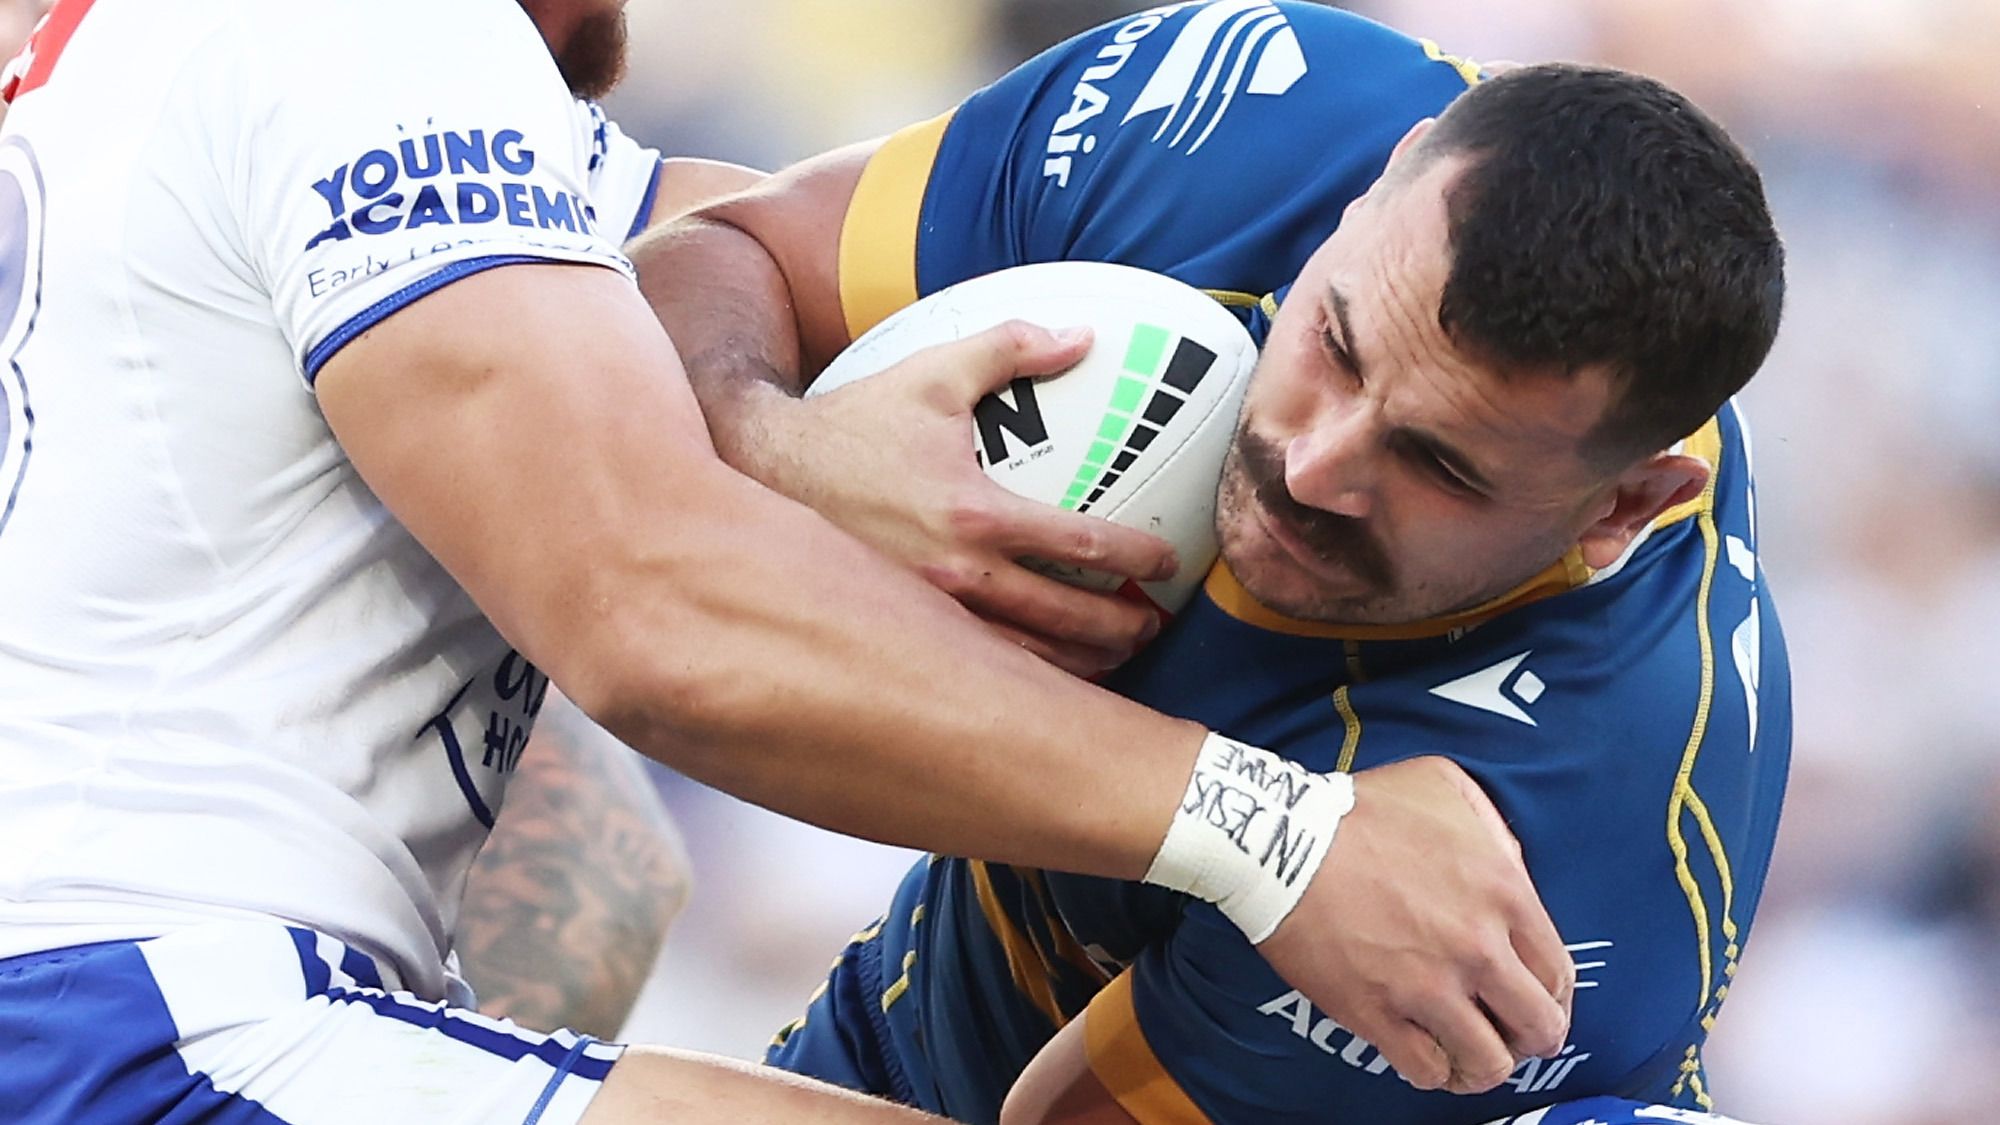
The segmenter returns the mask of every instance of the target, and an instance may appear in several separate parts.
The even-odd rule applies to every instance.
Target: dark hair
[[[1681,96],[1656,81],[1622,71],[1569,65],[1544,65],[1509,70],[1473,88],[1447,108],[1413,154],[1412,169],[1444,155],[1472,158],[1446,192],[1453,263],[1438,312],[1440,326],[1454,342],[1510,376],[1609,367],[1615,399],[1590,436],[1588,454],[1616,463],[1666,448],[1696,429],[1746,383],[1765,359],[1778,328],[1784,294],[1783,251],[1754,166],[1721,127]]]

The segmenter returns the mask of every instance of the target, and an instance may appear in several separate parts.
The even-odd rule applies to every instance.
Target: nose
[[[1360,408],[1322,417],[1286,445],[1284,462],[1286,486],[1295,501],[1349,518],[1365,518],[1372,509],[1377,479],[1371,412]]]

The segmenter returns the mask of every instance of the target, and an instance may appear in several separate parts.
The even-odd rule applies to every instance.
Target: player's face
[[[1612,481],[1582,457],[1583,441],[1610,401],[1602,374],[1504,379],[1453,346],[1436,315],[1450,265],[1444,193],[1459,166],[1444,159],[1400,183],[1380,185],[1349,209],[1340,227],[1305,266],[1272,326],[1218,493],[1218,524],[1224,557],[1247,590],[1272,609],[1295,617],[1358,624],[1408,623],[1476,605],[1516,586],[1561,557],[1591,523]]]
[[[626,65],[627,35],[624,0],[520,0],[544,37],[571,92],[581,98],[598,99],[609,93],[623,77]]]

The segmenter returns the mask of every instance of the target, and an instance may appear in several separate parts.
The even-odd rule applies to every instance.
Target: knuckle
[[[920,572],[930,584],[947,593],[958,596],[972,592],[981,585],[982,569],[971,559],[958,555],[950,555],[943,558],[922,563],[919,567]]]
[[[1413,1017],[1447,1008],[1457,997],[1458,991],[1449,986],[1442,975],[1433,970],[1403,974],[1400,980],[1385,987],[1382,997],[1385,1006]]]
[[[1491,980],[1501,977],[1516,964],[1516,956],[1503,937],[1496,940],[1491,934],[1473,935],[1466,956],[1466,965],[1481,980]]]
[[[1085,630],[1080,629],[1078,615],[1069,605],[1058,599],[1051,599],[1037,607],[1038,627],[1051,636],[1073,644]]]
[[[996,342],[1002,349],[1016,352],[1026,350],[1033,346],[1039,329],[1029,322],[1016,318],[1005,321],[996,327],[995,332]]]
[[[980,541],[992,537],[1002,524],[1001,516],[990,502],[974,494],[967,493],[956,498],[946,507],[944,518],[948,530],[954,537],[965,540]]]
[[[1435,1090],[1445,1087],[1451,1079],[1452,1073],[1449,1065],[1442,1057],[1428,1056],[1413,1059],[1398,1070],[1411,1085],[1423,1090]]]
[[[1072,530],[1069,536],[1068,548],[1070,559],[1077,564],[1088,566],[1104,562],[1109,554],[1109,546],[1102,530],[1092,526],[1081,526]]]
[[[1472,1088],[1466,1092],[1477,1093],[1491,1089],[1507,1079],[1516,1067],[1511,1056],[1500,1054],[1475,1063],[1466,1076]]]
[[[1564,1041],[1567,1028],[1564,1021],[1557,1015],[1546,1015],[1536,1021],[1541,1025],[1528,1034],[1527,1041],[1523,1045],[1526,1054],[1545,1055],[1560,1049]]]
[[[1107,634],[1115,639],[1119,645],[1135,645],[1145,633],[1154,616],[1150,610],[1133,602],[1118,599],[1110,602],[1108,607]]]
[[[1574,990],[1577,980],[1577,970],[1575,964],[1567,955],[1565,950],[1565,955],[1558,959],[1555,975],[1555,994],[1560,995],[1566,994]]]

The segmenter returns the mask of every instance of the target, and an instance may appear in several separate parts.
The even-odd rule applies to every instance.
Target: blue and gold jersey
[[[1360,769],[1424,754],[1448,754],[1482,783],[1512,827],[1580,974],[1570,1048],[1557,1060],[1529,1060],[1497,1091],[1471,1098],[1416,1091],[1393,1074],[1379,1053],[1291,990],[1213,907],[1152,887],[939,857],[912,870],[881,922],[856,936],[806,1015],[773,1045],[771,1062],[971,1121],[992,1121],[1019,1072],[1059,1027],[1086,1009],[1091,1068],[1141,1122],[1395,1122],[1402,1125],[1472,1125],[1595,1094],[1705,1108],[1700,1048],[1733,979],[1766,870],[1787,768],[1791,708],[1784,646],[1757,561],[1747,437],[1733,405],[1682,444],[1715,469],[1707,491],[1665,515],[1616,566],[1594,573],[1572,554],[1508,595],[1451,618],[1395,628],[1332,626],[1286,619],[1257,604],[1223,566],[1160,639],[1105,681],[1113,691],[1322,769]],[[1079,37],[1042,55],[941,118],[891,137],[866,169],[842,232],[841,297],[855,333],[922,295],[971,276],[1032,261],[1086,258],[1143,266],[1216,293],[1261,337],[1280,294],[1415,121],[1435,114],[1479,75],[1475,66],[1365,20],[1314,4],[1220,0],[1162,7]]]

